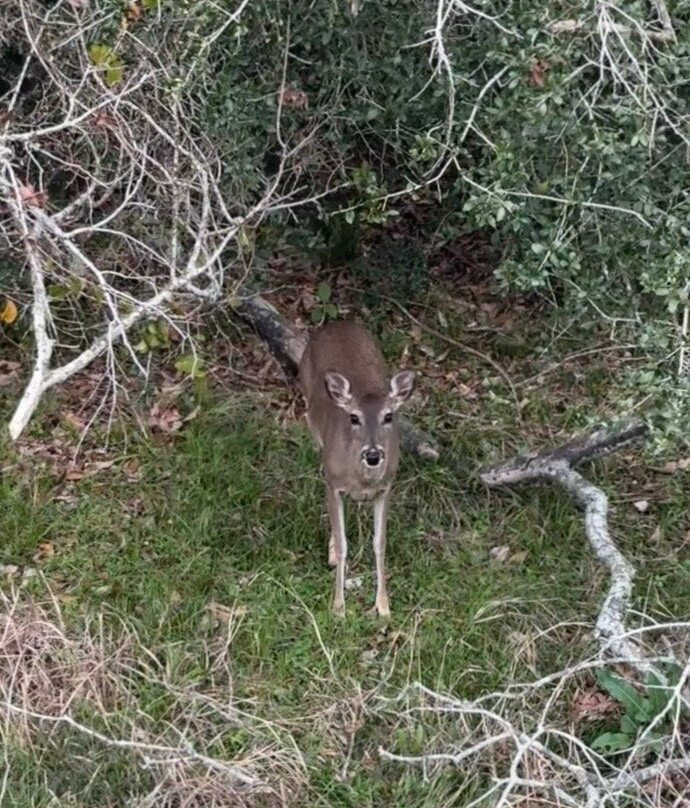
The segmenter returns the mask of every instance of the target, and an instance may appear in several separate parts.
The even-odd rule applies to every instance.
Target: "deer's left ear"
[[[389,397],[391,398],[393,409],[396,409],[409,399],[413,391],[415,382],[415,372],[407,370],[396,374],[391,380],[389,390]]]
[[[343,375],[335,371],[327,371],[324,375],[325,386],[328,394],[335,404],[339,407],[346,409],[349,405],[352,399],[351,386],[349,380]]]

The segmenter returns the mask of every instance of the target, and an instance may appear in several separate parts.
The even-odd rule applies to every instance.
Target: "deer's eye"
[[[360,425],[361,421],[358,415],[354,413],[350,414],[350,423],[353,425]]]
[[[384,416],[383,419],[383,423],[385,424],[389,424],[391,423],[393,419],[393,415],[391,412],[387,412]]]

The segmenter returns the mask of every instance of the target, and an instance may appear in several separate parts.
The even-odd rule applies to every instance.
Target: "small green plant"
[[[654,673],[649,673],[643,686],[638,687],[605,669],[597,671],[597,679],[600,686],[609,693],[622,707],[618,731],[605,731],[593,741],[592,748],[605,754],[613,755],[633,746],[640,732],[654,723],[654,728],[646,734],[643,753],[651,749],[655,751],[665,733],[672,718],[671,711],[665,713],[674,693],[673,686],[678,680],[680,671],[672,671],[668,683],[662,683]]]
[[[322,282],[317,289],[315,295],[316,303],[310,312],[310,319],[313,324],[320,324],[329,319],[335,319],[338,315],[338,311],[336,305],[331,301],[332,293],[332,287],[326,282]]]
[[[205,378],[206,372],[203,368],[203,360],[196,354],[186,354],[176,359],[175,364],[175,368],[179,373],[190,377],[195,380]]]
[[[139,342],[134,346],[136,351],[146,354],[155,349],[160,348],[168,348],[170,345],[170,330],[168,322],[163,317],[147,322],[144,328]]]

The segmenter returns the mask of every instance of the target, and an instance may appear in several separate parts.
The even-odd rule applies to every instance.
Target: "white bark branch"
[[[515,458],[483,470],[479,476],[488,486],[498,486],[537,481],[546,481],[560,485],[585,509],[585,530],[588,541],[598,559],[607,569],[610,579],[609,589],[596,619],[595,634],[605,654],[626,658],[637,670],[647,672],[654,670],[637,644],[626,635],[624,621],[629,608],[635,571],[632,564],[624,557],[611,537],[607,523],[608,499],[601,489],[588,481],[572,467],[578,463],[615,450],[643,436],[646,431],[645,426],[634,421],[617,430],[601,430],[577,439],[561,447],[524,457]]]
[[[146,760],[147,765],[170,764],[179,761],[199,763],[211,770],[224,774],[233,782],[238,782],[246,786],[256,787],[262,785],[261,781],[247,773],[239,767],[197,752],[193,748],[191,744],[175,747],[110,737],[76,720],[70,714],[52,715],[37,712],[3,699],[0,703],[0,709],[9,713],[45,723],[65,725],[109,747],[134,751],[140,754],[153,756]]]

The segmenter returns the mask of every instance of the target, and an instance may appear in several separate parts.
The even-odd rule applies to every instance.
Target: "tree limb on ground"
[[[240,286],[232,302],[236,313],[242,320],[251,325],[280,365],[288,379],[293,381],[297,378],[299,363],[308,339],[305,333],[291,324],[267,301],[260,295]],[[402,446],[424,459],[438,460],[440,453],[439,445],[432,437],[402,417],[400,421]]]
[[[653,669],[638,646],[626,633],[624,622],[631,598],[634,568],[620,551],[611,537],[607,521],[608,499],[602,490],[575,471],[574,465],[612,452],[644,436],[647,430],[643,423],[632,421],[617,429],[602,429],[577,438],[559,447],[524,456],[519,456],[480,470],[480,478],[491,487],[538,481],[545,481],[561,485],[585,510],[585,529],[587,538],[598,559],[607,568],[610,578],[609,589],[596,621],[595,634],[604,653],[629,660],[629,664],[640,672],[648,673]]]

